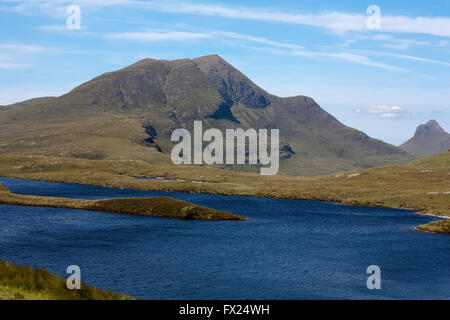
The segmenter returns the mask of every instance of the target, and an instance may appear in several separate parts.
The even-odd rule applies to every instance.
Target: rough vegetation
[[[434,233],[439,233],[450,234],[450,220],[442,220],[438,221],[434,221],[427,224],[416,227],[416,230],[425,232]]]
[[[34,269],[27,266],[20,266],[4,261],[0,261],[0,300],[131,300],[132,297],[109,291],[104,291],[81,282],[81,290],[68,290],[66,284],[66,280],[52,273],[45,269]]]

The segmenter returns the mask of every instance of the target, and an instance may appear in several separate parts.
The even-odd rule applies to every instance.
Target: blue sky
[[[399,144],[411,137],[417,125],[432,119],[437,120],[445,130],[450,131],[450,0],[412,1],[280,1],[201,1],[197,0],[161,1],[123,0],[43,1],[0,0],[0,105],[40,96],[59,95],[102,73],[119,69],[146,57],[162,59],[190,58],[217,53],[270,93],[282,96],[303,95],[311,96],[324,108],[344,123],[390,143]],[[80,29],[67,29],[67,7],[77,4],[81,13]],[[379,28],[367,28],[367,8],[371,5],[379,6],[381,12]]]

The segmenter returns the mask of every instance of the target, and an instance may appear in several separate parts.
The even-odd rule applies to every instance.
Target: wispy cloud
[[[409,39],[398,39],[392,36],[385,38],[386,43],[383,44],[384,47],[395,49],[404,50],[408,49],[412,47],[423,46],[427,46],[431,45],[431,41],[421,41]],[[382,40],[380,37],[375,36],[374,39],[377,39]]]
[[[199,4],[182,1],[171,1],[161,2],[151,1],[117,0],[110,1],[102,0],[80,0],[76,2],[83,8],[101,8],[107,6],[127,6],[137,9],[167,12],[178,14],[190,14],[228,18],[303,25],[316,27],[339,33],[353,32],[358,37],[386,42],[381,45],[387,48],[398,50],[405,50],[412,47],[430,45],[430,41],[421,41],[409,39],[399,39],[388,33],[401,33],[428,34],[450,37],[450,18],[444,17],[415,17],[382,15],[382,29],[383,33],[367,34],[366,15],[342,12],[309,13],[311,14],[285,12],[270,8],[236,6],[219,4]],[[145,42],[168,41],[184,41],[204,39],[209,39],[213,37],[225,37],[243,41],[251,42],[288,50],[293,50],[292,54],[310,57],[328,57],[358,64],[401,72],[410,72],[409,70],[386,63],[378,62],[369,57],[373,55],[393,57],[406,60],[450,66],[448,62],[402,54],[383,52],[370,52],[366,54],[359,52],[324,52],[312,50],[306,51],[302,45],[279,41],[258,36],[248,35],[226,31],[191,32],[185,31],[159,31],[152,30],[141,32],[128,32],[108,33],[102,37],[110,39],[132,40]],[[37,7],[42,13],[59,12],[68,5],[69,1],[53,1],[11,0],[21,7],[32,6]],[[61,25],[48,25],[37,28],[46,31],[60,31],[65,27]],[[341,49],[349,46],[357,40],[349,39],[341,45]],[[443,40],[439,44],[444,47],[448,40]],[[341,51],[335,48],[329,51]]]
[[[45,25],[36,27],[36,29],[47,32],[65,32],[69,31],[67,28],[67,26],[62,24],[58,24],[60,25]]]
[[[24,69],[30,66],[27,66],[29,65],[17,63],[3,60],[0,60],[0,69]]]
[[[387,64],[374,61],[372,61],[369,57],[350,53],[344,53],[336,53],[326,54],[332,57],[344,60],[362,65],[370,66],[394,71],[403,72],[411,72],[411,71],[407,69],[394,66]]]
[[[53,55],[58,54],[65,54],[78,55],[93,54],[99,51],[91,51],[87,50],[75,49],[53,46],[46,46],[31,44],[5,43],[0,43],[0,49],[4,52],[8,53],[8,56],[16,58],[20,55],[20,57],[28,56],[32,56],[38,54],[49,54]]]
[[[9,56],[4,54],[1,54],[0,57],[0,69],[23,69],[28,67],[26,64],[18,63],[13,60],[12,57]]]
[[[0,43],[0,51],[2,52],[0,55],[0,69],[22,69],[29,68],[33,66],[32,62],[36,56],[51,55],[78,55],[93,54],[95,51],[83,51],[83,50],[58,47],[43,46],[39,45],[18,43]]]
[[[281,12],[272,8],[242,7],[214,4],[196,4],[185,2],[149,2],[133,1],[134,4],[152,9],[166,12],[214,16],[236,19],[254,20],[272,22],[303,25],[322,28],[336,32],[346,32],[350,31],[365,32],[369,31],[366,24],[367,16],[363,14],[348,13],[335,11],[331,12],[309,14]],[[416,17],[402,16],[382,15],[381,26],[381,30],[385,32],[400,33],[425,34],[446,37],[450,37],[450,18],[444,17]]]
[[[406,115],[406,111],[401,107],[399,106],[395,106],[379,105],[381,106],[376,106],[365,108],[358,108],[353,111],[356,113],[366,115],[375,115],[383,119],[396,119],[401,118]]]
[[[415,56],[410,55],[393,53],[389,52],[379,51],[374,51],[366,50],[362,52],[367,52],[368,54],[375,55],[388,56],[397,58],[402,59],[411,60],[425,63],[438,64],[436,65],[450,66],[450,62],[443,61],[432,59]]]
[[[0,44],[0,48],[2,52],[0,55],[0,69],[24,69],[30,66],[27,64],[21,63],[16,61],[17,55],[23,53],[33,53],[37,51],[40,51],[40,47],[34,46],[21,45],[13,44]]]
[[[268,49],[252,47],[256,50],[268,50],[273,53],[302,56],[305,57],[319,59],[334,59],[344,61],[361,65],[379,68],[398,72],[402,72],[413,73],[411,70],[375,61],[371,60],[370,57],[363,55],[345,52],[326,52],[322,51],[302,50],[283,50],[270,48]]]
[[[233,32],[220,31],[216,31],[212,33],[212,34],[220,36],[223,36],[239,40],[249,41],[252,42],[278,47],[292,49],[301,49],[305,47],[295,44],[288,43],[277,41],[271,40],[263,37],[259,37],[242,34]]]
[[[369,57],[352,53],[340,52],[324,52],[304,50],[304,46],[272,40],[266,38],[247,35],[233,32],[219,31],[215,31],[199,33],[176,31],[149,31],[145,32],[136,32],[116,33],[106,34],[105,37],[111,39],[131,40],[147,42],[164,41],[182,41],[202,39],[217,37],[224,37],[256,43],[278,48],[285,50],[278,53],[295,55],[313,58],[332,58],[362,65],[374,67],[400,72],[411,72],[410,70],[371,60]]]
[[[147,32],[134,32],[114,33],[110,33],[105,35],[106,38],[111,39],[131,40],[147,42],[164,41],[181,41],[201,39],[210,38],[214,36],[208,33],[200,33],[177,31],[158,32],[152,31]]]
[[[410,70],[371,60],[368,56],[362,54],[365,54],[369,55],[388,56],[402,59],[447,66],[450,66],[450,62],[443,61],[403,54],[380,51],[362,50],[351,50],[345,50],[351,52],[329,52],[304,50],[304,46],[295,44],[285,43],[279,41],[275,41],[265,38],[251,36],[229,32],[217,31],[215,34],[248,41],[264,44],[275,47],[292,49],[292,51],[277,52],[280,53],[286,53],[308,57],[329,57],[364,65],[402,72],[411,72]],[[396,39],[390,35],[380,34],[380,35],[373,37],[378,40],[388,40],[400,43],[406,43],[409,45],[425,45],[430,42],[424,41],[418,41],[402,39]],[[336,51],[337,48],[328,46],[327,49]],[[352,43],[352,40],[348,40],[347,43]],[[344,44],[340,46],[346,47],[348,45]],[[446,45],[445,41],[442,45]]]
[[[4,50],[13,51],[19,53],[33,53],[42,52],[46,50],[46,47],[34,45],[16,44],[0,44],[0,49]]]
[[[239,40],[267,45],[277,47],[296,50],[304,48],[302,46],[295,44],[277,41],[262,37],[243,34],[232,32],[214,30],[216,31],[200,32],[191,32],[168,30],[154,30],[150,31],[115,33],[110,33],[103,36],[109,39],[131,40],[148,42],[163,41],[181,41],[201,39],[206,39],[216,37],[224,37]]]
[[[352,31],[357,32],[368,32],[366,22],[368,17],[363,13],[353,13],[336,11],[315,13],[300,13],[285,12],[269,7],[257,7],[235,6],[220,4],[200,4],[181,1],[163,1],[103,0],[77,0],[77,4],[86,9],[110,6],[125,6],[162,12],[211,16],[233,19],[249,20],[302,25],[320,28],[339,33]],[[450,17],[421,17],[384,15],[382,11],[381,22],[381,31],[391,33],[425,34],[444,37],[450,37]],[[67,1],[45,1],[23,0],[10,0],[16,6],[10,7],[17,12],[26,14],[35,11],[54,16],[65,16],[65,7],[71,3]]]

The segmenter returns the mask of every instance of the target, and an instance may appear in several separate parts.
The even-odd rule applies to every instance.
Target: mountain
[[[430,120],[430,121],[417,127],[415,134],[412,138],[400,146],[404,150],[416,156],[421,157],[444,152],[450,150],[450,135],[434,120]]]
[[[311,98],[304,96],[282,98],[268,93],[223,59],[216,54],[195,59],[165,60],[145,59],[120,70],[103,74],[77,87],[67,94],[54,98],[35,99],[5,107],[0,112],[0,154],[22,154],[118,160],[122,161],[135,160],[153,163],[170,163],[171,133],[176,128],[192,129],[194,120],[202,120],[204,129],[211,127],[222,129],[231,128],[280,128],[281,156],[280,172],[297,175],[312,175],[392,164],[402,164],[415,158],[399,148],[369,137],[362,132],[346,126],[324,110]],[[257,170],[252,166],[234,166],[240,170]]]

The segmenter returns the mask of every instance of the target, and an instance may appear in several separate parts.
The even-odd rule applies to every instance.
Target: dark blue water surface
[[[413,227],[436,219],[401,210],[340,206],[331,203],[322,202],[195,194],[151,192],[0,178],[1,182],[13,192],[23,194],[91,199],[120,197],[169,196],[217,209],[224,210],[249,217],[251,221],[191,221],[124,215],[69,209],[0,205],[0,259],[36,267],[44,267],[64,277],[67,266],[76,264],[81,267],[82,280],[92,285],[141,297],[156,299],[374,299],[387,298],[400,299],[450,299],[450,236],[415,232]],[[377,265],[381,267],[382,290],[368,290],[366,269],[370,265]]]

